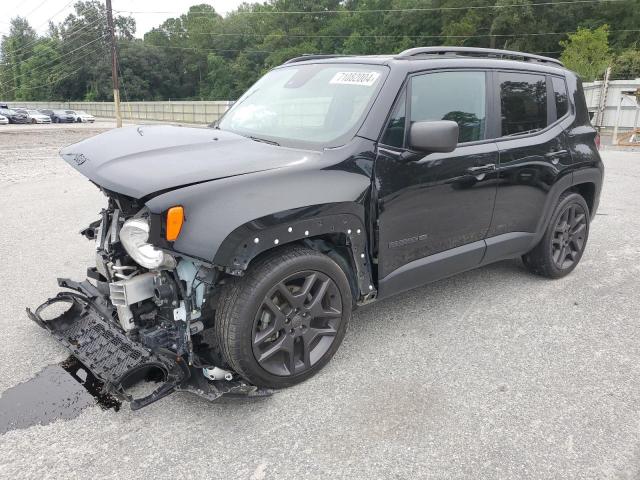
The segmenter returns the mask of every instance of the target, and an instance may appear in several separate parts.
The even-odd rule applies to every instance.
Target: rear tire
[[[554,279],[563,277],[570,273],[578,264],[584,252],[588,240],[590,218],[589,209],[583,197],[575,192],[566,192],[561,195],[544,235],[536,247],[522,257],[524,264],[532,273]]]
[[[352,309],[351,289],[344,271],[329,257],[311,249],[300,247],[288,247],[272,252],[251,265],[243,277],[235,278],[223,287],[217,306],[215,331],[223,355],[229,366],[252,384],[273,388],[282,388],[297,384],[316,374],[335,354],[345,334]]]

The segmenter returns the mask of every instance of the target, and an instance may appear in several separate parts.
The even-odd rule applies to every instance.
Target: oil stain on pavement
[[[47,366],[32,379],[8,389],[0,395],[0,435],[12,430],[27,428],[34,425],[45,425],[59,419],[67,420],[75,418],[87,407],[98,405],[104,409],[113,409],[118,412],[121,403],[112,396],[102,393],[102,383],[95,377],[74,357],[70,357],[60,364]]]

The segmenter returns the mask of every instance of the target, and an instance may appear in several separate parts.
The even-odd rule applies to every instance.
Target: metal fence
[[[614,128],[617,120],[620,129],[628,129],[636,127],[638,120],[638,100],[631,96],[623,96],[620,108],[619,120],[617,111],[620,103],[623,91],[630,91],[640,89],[640,78],[633,80],[613,80],[609,82],[602,124],[603,128]],[[589,111],[594,112],[597,110],[602,81],[598,81],[584,84],[585,95]]]
[[[159,102],[121,102],[121,111],[124,120],[141,120],[208,124],[218,119],[229,107],[234,102],[228,101],[163,101]],[[97,117],[103,117],[114,118],[114,102],[25,102],[15,101],[10,104],[36,108],[83,110]]]

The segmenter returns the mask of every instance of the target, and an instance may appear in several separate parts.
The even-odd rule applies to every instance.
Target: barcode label
[[[375,83],[379,76],[379,72],[337,72],[330,81],[330,84],[339,84],[369,86],[371,86]]]

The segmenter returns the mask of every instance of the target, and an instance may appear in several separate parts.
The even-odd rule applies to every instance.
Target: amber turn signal
[[[184,219],[184,210],[182,206],[171,207],[167,212],[166,231],[166,239],[169,241],[175,241],[178,237],[180,233],[183,223]]]

